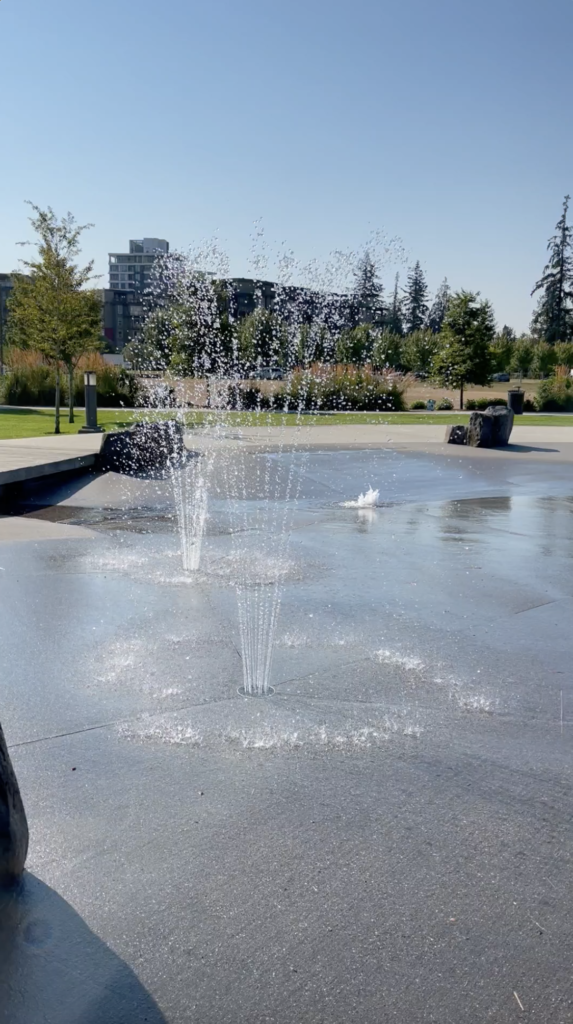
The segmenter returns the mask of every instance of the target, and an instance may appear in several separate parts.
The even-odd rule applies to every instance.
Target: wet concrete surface
[[[28,515],[53,515],[92,528],[90,537],[0,545],[2,719],[31,823],[30,899],[0,932],[7,958],[0,969],[0,1021],[32,1020],[42,992],[44,1020],[188,1022],[381,1022],[573,1022],[570,916],[573,690],[571,679],[573,488],[567,466],[432,457],[379,452],[304,454],[293,478],[290,456],[246,457],[239,474],[247,496],[240,518],[245,534],[264,497],[263,482],[291,504],[288,563],[267,570],[281,572],[283,593],[272,674],[275,696],[249,701],[236,693],[242,681],[234,577],[237,553],[231,532],[238,521],[225,497],[232,469],[221,461],[213,476],[214,497],[201,570],[191,579],[181,568],[169,481],[100,477],[25,494]],[[340,506],[370,485],[381,488],[382,507],[365,510]],[[60,991],[70,992],[65,1016],[57,1012]],[[72,980],[87,979],[80,1000]]]

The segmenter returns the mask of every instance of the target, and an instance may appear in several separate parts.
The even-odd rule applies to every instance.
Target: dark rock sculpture
[[[164,420],[151,423],[139,423],[127,430],[108,434],[104,439],[98,461],[98,470],[108,470],[131,475],[161,469],[183,462],[187,453],[185,446],[182,426],[177,420]]]
[[[466,445],[477,447],[500,447],[508,444],[513,425],[514,415],[512,410],[503,406],[490,406],[483,412],[472,412],[468,426],[460,425],[447,426],[445,439],[447,444]]]
[[[492,447],[493,439],[493,417],[483,412],[472,412],[470,416],[468,427],[467,444],[474,447]]]
[[[25,812],[18,784],[8,751],[3,731],[0,724],[0,887],[16,882],[23,872],[28,849],[29,834]]]
[[[508,445],[514,421],[514,414],[512,410],[504,406],[490,406],[485,410],[485,414],[493,417],[493,438],[492,442],[493,446],[503,446]]]
[[[446,443],[457,445],[467,445],[467,438],[468,428],[464,425],[451,425],[447,427],[446,434]]]

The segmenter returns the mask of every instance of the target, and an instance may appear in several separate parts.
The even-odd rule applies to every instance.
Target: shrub
[[[410,409],[413,410],[425,410],[427,407],[426,402],[421,400],[417,400],[411,404]]]
[[[137,384],[135,378],[122,368],[116,367],[105,363],[97,367],[97,401],[99,406],[106,407],[133,407],[136,403]],[[84,406],[84,388],[83,371],[78,371],[74,378],[74,400],[77,405]]]
[[[453,410],[454,408],[453,402],[449,399],[444,397],[440,400],[436,406],[437,410],[442,411]]]
[[[55,374],[53,369],[47,365],[38,364],[33,365],[20,365],[4,377],[2,388],[2,401],[9,405],[55,405]]]
[[[267,410],[271,408],[272,404],[272,398],[266,394],[256,385],[251,385],[242,388],[238,386],[235,389],[232,406],[234,408],[252,411]]]
[[[523,411],[527,413],[530,412],[535,412],[536,410],[535,402],[529,398],[525,398],[523,406]]]
[[[1,398],[7,405],[42,405],[53,406],[55,402],[55,373],[52,367],[42,363],[22,362],[3,378]],[[97,364],[97,399],[99,405],[117,407],[121,406],[132,407],[136,404],[136,393],[137,387],[135,378],[122,369],[102,362]],[[84,391],[83,370],[77,370],[74,379],[74,400],[77,405],[84,406]],[[66,405],[68,398],[68,382],[66,372],[61,373],[61,403]]]
[[[404,395],[407,383],[398,374],[378,375],[369,370],[345,367],[312,372],[296,370],[275,395],[275,407],[283,410],[386,411],[403,411],[405,407]]]
[[[483,411],[492,406],[503,406],[507,407],[507,400],[500,397],[491,398],[468,399],[465,403],[465,410],[476,410]]]
[[[535,401],[535,404],[538,411],[547,411],[558,412],[573,411],[573,382],[570,377],[558,376],[554,376],[545,380],[540,383]]]

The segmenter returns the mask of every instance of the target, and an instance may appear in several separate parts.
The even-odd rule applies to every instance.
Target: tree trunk
[[[464,397],[464,386],[462,382],[460,389],[460,411],[463,411],[464,405],[463,401]]]
[[[55,425],[54,434],[60,434],[60,370],[59,365],[56,365],[55,374]]]
[[[74,423],[74,370],[73,365],[70,364],[68,368],[68,377],[69,399],[69,415],[68,419],[69,423]]]

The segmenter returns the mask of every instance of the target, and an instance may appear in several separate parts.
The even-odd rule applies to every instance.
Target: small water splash
[[[381,649],[374,653],[375,659],[381,663],[395,665],[403,668],[408,671],[421,672],[424,668],[424,662],[418,657],[386,649]]]
[[[359,495],[357,499],[341,503],[342,507],[362,509],[373,508],[378,506],[380,494],[379,489],[374,489],[370,486],[366,492]]]
[[[498,702],[483,694],[468,694],[450,693],[451,698],[456,701],[461,710],[468,712],[475,712],[492,715],[496,710]]]
[[[278,725],[262,724],[257,726],[216,728],[200,730],[189,724],[147,720],[141,720],[137,723],[128,723],[118,726],[119,735],[124,739],[141,742],[160,742],[168,745],[196,747],[217,743],[239,751],[287,752],[331,750],[357,752],[385,745],[391,737],[419,740],[424,730],[416,721],[400,721],[388,715],[373,724],[346,728],[327,724],[293,729]]]

